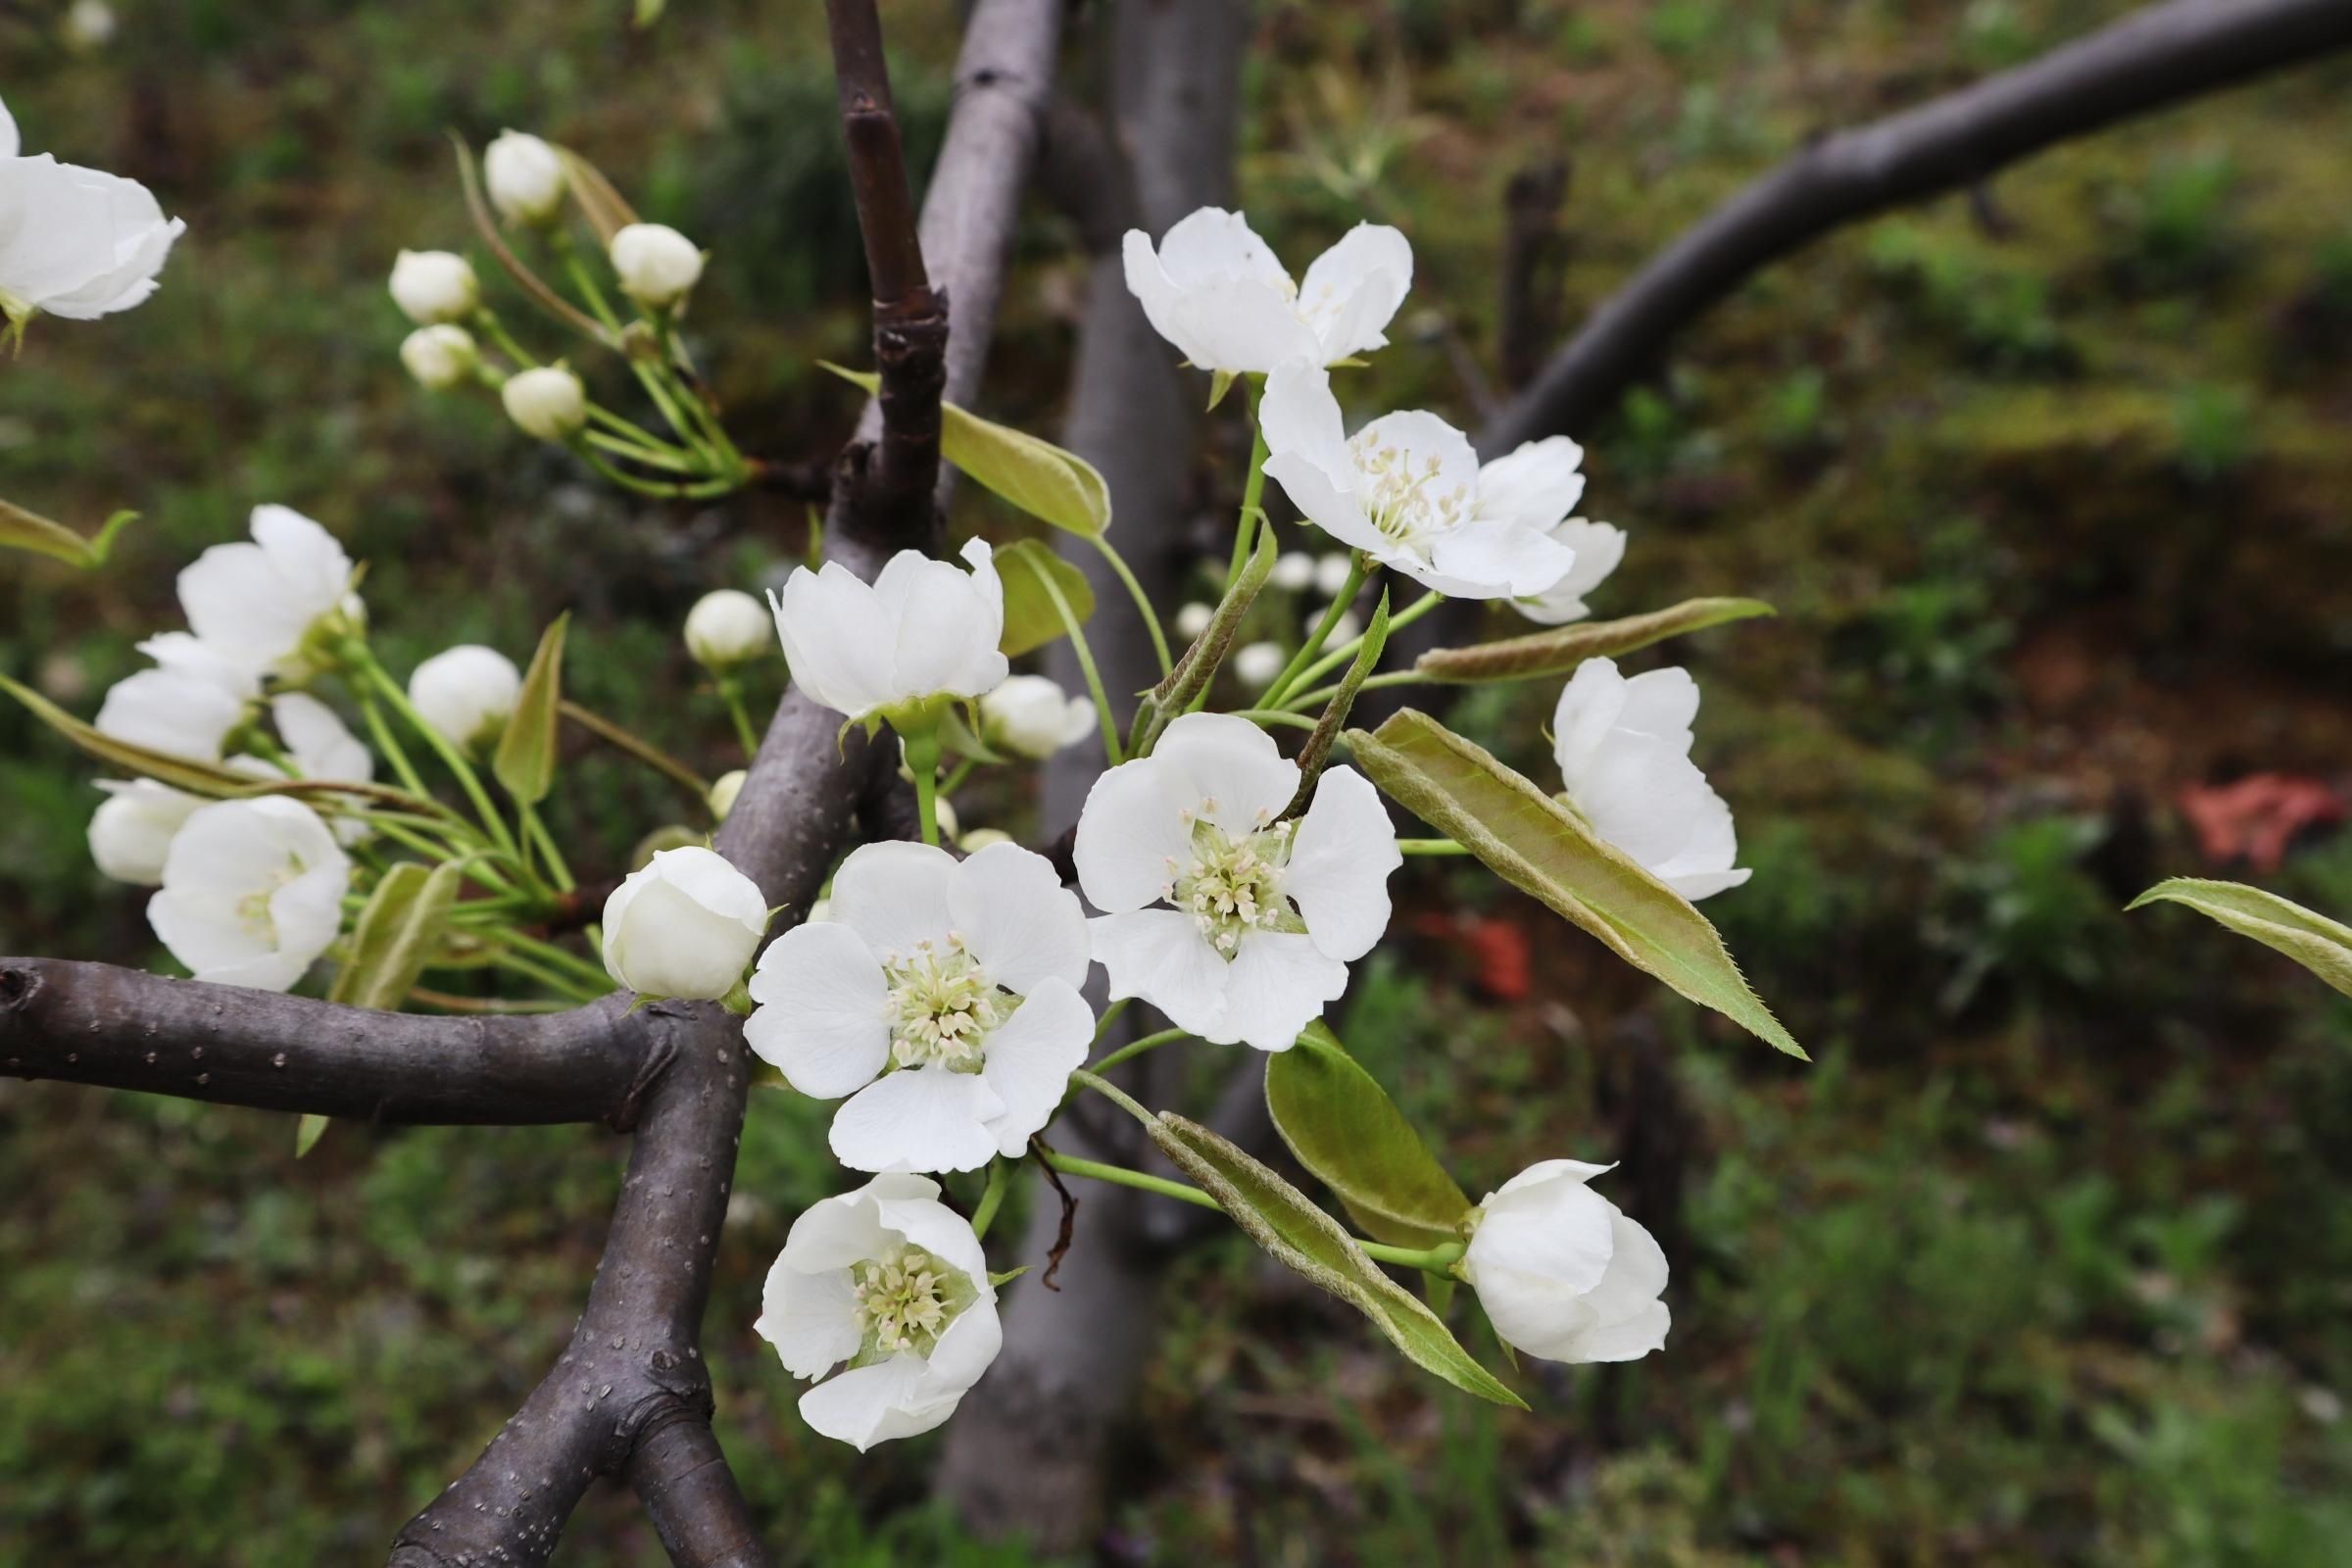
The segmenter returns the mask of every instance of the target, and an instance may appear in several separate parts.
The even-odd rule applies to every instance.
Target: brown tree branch
[[[613,1009],[595,1007],[543,1016],[436,1017],[375,1011],[248,989],[173,979],[107,964],[37,958],[0,958],[0,1075],[131,1089],[216,1102],[389,1123],[526,1124],[598,1120],[624,1122],[648,1061],[646,1038],[616,1027]]]
[[[1822,138],[1746,186],[1669,246],[1600,306],[1477,441],[1482,456],[1494,457],[1542,435],[1573,429],[1607,409],[1683,327],[1752,273],[1835,228],[1892,207],[1964,187],[2035,151],[2131,118],[2352,45],[2352,5],[2342,0],[2170,0],[2152,5],[2045,56],[1883,120]]]

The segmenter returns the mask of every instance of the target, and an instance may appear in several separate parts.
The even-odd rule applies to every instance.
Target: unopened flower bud
[[[691,657],[708,669],[717,672],[776,650],[778,637],[770,611],[760,601],[737,589],[719,589],[707,594],[694,605],[685,621],[683,635]]]
[[[445,322],[416,328],[403,341],[400,352],[403,364],[419,384],[432,391],[450,391],[471,377],[478,364],[478,352],[473,338],[463,326]]]
[[[1011,835],[1001,829],[984,827],[974,829],[961,835],[956,844],[968,857],[994,845],[1013,843]]]
[[[521,675],[513,662],[495,650],[477,645],[459,645],[422,662],[411,675],[408,697],[420,717],[443,737],[463,749],[483,750],[497,743],[520,697]]]
[[[662,310],[676,304],[692,290],[703,270],[705,258],[689,239],[674,229],[662,224],[635,223],[622,228],[610,240],[609,257],[625,292],[648,310]]]
[[[451,251],[400,251],[389,280],[390,293],[401,310],[421,326],[458,320],[470,314],[479,303],[479,284],[468,261]]]
[[[510,418],[528,435],[551,442],[564,442],[579,431],[587,421],[585,390],[577,376],[562,364],[522,370],[510,377],[502,388],[502,400]]]
[[[1091,733],[1096,724],[1092,703],[1069,697],[1056,682],[1046,676],[1012,675],[979,700],[982,740],[991,747],[1032,760],[1042,760]]]
[[[711,785],[707,795],[707,803],[715,820],[723,822],[731,812],[748,777],[748,770],[736,769],[724,774]]]
[[[1174,617],[1174,627],[1179,636],[1188,640],[1197,638],[1210,625],[1214,612],[1212,607],[1201,602],[1190,602],[1181,607]]]
[[[1276,678],[1286,666],[1287,659],[1282,648],[1273,642],[1258,642],[1244,646],[1233,655],[1232,665],[1236,675],[1245,683],[1254,686],[1264,686]]]
[[[659,852],[608,898],[603,914],[605,967],[617,984],[643,995],[710,1000],[723,998],[736,986],[757,951],[769,915],[758,886],[710,848],[686,847]]]
[[[560,212],[568,190],[562,158],[550,144],[535,135],[507,129],[488,146],[483,157],[483,175],[490,201],[510,222],[537,225],[551,221]]]
[[[1315,558],[1303,551],[1284,552],[1279,556],[1271,571],[1271,581],[1274,587],[1293,592],[1299,592],[1311,586],[1315,580],[1317,565]]]

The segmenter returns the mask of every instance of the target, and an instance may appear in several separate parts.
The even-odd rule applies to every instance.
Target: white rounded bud
[[[777,635],[772,614],[766,606],[750,594],[734,589],[718,589],[707,594],[695,604],[685,620],[683,634],[688,651],[697,662],[715,672],[777,650]]]
[[[735,769],[724,774],[711,785],[707,794],[707,804],[715,820],[723,822],[731,812],[749,776],[746,769]]]
[[[587,420],[585,389],[577,376],[562,364],[521,370],[509,378],[501,389],[502,402],[512,420],[527,434],[545,441],[565,442],[582,428]]]
[[[984,849],[1000,844],[1010,844],[1015,842],[1010,834],[1001,829],[984,827],[974,829],[961,835],[957,842],[958,847],[968,855],[975,855]]]
[[[1232,666],[1237,676],[1246,683],[1254,686],[1265,686],[1280,674],[1287,664],[1287,657],[1280,645],[1270,642],[1257,642],[1241,647],[1232,657]]]
[[[478,364],[478,352],[472,336],[462,326],[446,322],[415,328],[402,343],[400,353],[403,364],[417,382],[432,392],[452,390],[471,377]]]
[[[1014,674],[979,699],[982,740],[990,747],[1032,760],[1042,760],[1086,736],[1095,728],[1095,715],[1091,701],[1069,697],[1056,682],[1045,676]]]
[[[1335,597],[1345,589],[1351,571],[1351,559],[1347,553],[1332,553],[1324,556],[1316,563],[1313,581],[1316,588],[1328,598]]]
[[[1271,571],[1271,582],[1275,587],[1292,592],[1303,591],[1314,583],[1317,570],[1316,559],[1303,551],[1284,552],[1279,556]]]
[[[1200,602],[1191,602],[1181,606],[1174,618],[1174,628],[1180,637],[1189,640],[1198,638],[1209,625],[1214,613],[1212,606]]]
[[[471,266],[464,257],[448,251],[400,251],[389,280],[389,290],[398,307],[420,326],[458,320],[469,315],[479,303],[479,285]]]
[[[99,786],[110,794],[93,814],[88,829],[88,844],[97,868],[109,878],[135,885],[160,886],[170,843],[190,814],[205,804],[202,799],[151,780],[144,779],[128,782],[105,781]]]
[[[609,257],[625,292],[648,310],[660,310],[674,305],[693,289],[702,272],[706,259],[693,243],[675,229],[661,224],[637,223],[625,226],[613,235],[609,247]]]
[[[428,725],[460,748],[481,748],[496,744],[520,696],[521,676],[514,662],[495,650],[477,645],[459,645],[422,662],[412,675],[408,688],[410,703]]]
[[[622,883],[607,901],[603,915],[605,964],[612,979],[623,988],[649,996],[715,1000],[725,997],[740,982],[759,946],[769,915],[759,887],[715,852],[700,847],[662,850]]]
[[[483,155],[483,174],[488,196],[501,215],[511,222],[533,225],[548,223],[560,213],[569,188],[564,167],[556,148],[537,136],[509,129],[493,140]]]

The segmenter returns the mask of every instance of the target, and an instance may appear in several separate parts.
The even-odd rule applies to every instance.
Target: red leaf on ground
[[[2210,860],[2222,865],[2243,858],[2258,874],[2277,871],[2292,840],[2307,828],[2343,822],[2352,809],[2339,792],[2315,779],[2276,773],[2258,773],[2226,785],[2185,785],[2178,792],[2178,804],[2196,831],[2202,853]]]

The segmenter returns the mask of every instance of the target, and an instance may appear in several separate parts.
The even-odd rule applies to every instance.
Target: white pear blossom
[[[659,851],[609,897],[603,914],[605,966],[617,985],[647,996],[713,1000],[725,997],[740,981],[767,926],[768,909],[757,884],[712,850],[690,846]]]
[[[1270,374],[1259,412],[1269,455],[1264,469],[1309,519],[1342,542],[1446,595],[1477,599],[1536,595],[1553,587],[1574,564],[1570,550],[1519,519],[1489,516],[1480,508],[1479,462],[1466,436],[1434,415],[1417,411],[1385,415],[1348,438],[1325,369],[1294,361]]]
[[[744,1026],[747,1043],[802,1092],[822,1100],[849,1097],[833,1118],[829,1144],[844,1164],[869,1171],[973,1169],[999,1154],[1017,1155],[1051,1116],[1091,1047],[1096,1020],[1078,990],[1088,972],[1089,939],[1084,910],[1044,857],[1010,844],[991,846],[960,861],[940,848],[893,840],[863,846],[847,858],[833,879],[826,919],[789,930],[767,949],[749,986],[757,1006]]]
[[[1668,1281],[1668,1262],[1650,1233],[1587,1185],[1613,1167],[1556,1158],[1532,1166],[1487,1197],[1476,1217],[1458,1272],[1472,1285],[1499,1338],[1526,1355],[1572,1363],[1632,1361],[1662,1348],[1670,1325],[1670,1311],[1659,1298]]]
[[[1042,760],[1089,736],[1096,727],[1095,711],[1090,699],[1070,696],[1053,679],[1040,675],[1012,674],[979,700],[980,738],[988,747],[1031,760]]]
[[[501,387],[502,404],[513,422],[533,438],[558,443],[567,441],[585,425],[587,418],[586,390],[576,374],[560,363],[521,370],[510,376]]]
[[[737,589],[717,589],[703,596],[691,609],[683,626],[683,638],[693,660],[715,672],[754,660],[774,649],[774,624],[767,607],[755,596]]]
[[[794,1377],[821,1381],[802,1395],[798,1409],[813,1430],[865,1450],[880,1442],[918,1435],[942,1425],[999,1353],[1003,1338],[985,1253],[970,1224],[938,1200],[939,1185],[919,1175],[884,1173],[856,1191],[819,1201],[797,1218],[767,1278],[755,1331],[773,1345],[784,1367]]]
[[[251,666],[231,659],[189,633],[172,631],[143,641],[138,648],[157,662],[157,667],[132,674],[111,687],[102,703],[94,727],[111,738],[169,755],[207,762],[220,760],[229,735],[249,717],[261,685]]]
[[[431,391],[449,391],[471,379],[479,363],[478,349],[472,336],[462,326],[445,322],[416,328],[404,339],[399,353],[404,366],[420,385]]]
[[[144,886],[160,886],[170,843],[190,814],[205,804],[204,799],[148,779],[128,781],[104,780],[97,786],[108,795],[93,814],[88,827],[88,842],[94,863],[103,874],[118,881]]]
[[[198,979],[281,992],[290,989],[338,935],[351,864],[324,822],[308,807],[280,795],[211,803],[192,811],[172,838],[162,868],[161,889],[148,903],[149,921],[159,939]]]
[[[1111,997],[1142,997],[1184,1030],[1209,1040],[1282,1052],[1347,987],[1348,963],[1370,950],[1389,922],[1388,876],[1402,862],[1391,825],[1372,786],[1349,766],[1325,770],[1301,818],[1276,821],[1300,786],[1300,770],[1256,725],[1231,714],[1192,713],[1172,721],[1152,754],[1109,770],[1095,783],[1081,815],[1074,850],[1081,890],[1103,914],[1090,921],[1094,956],[1107,971]]]
[[[464,257],[449,251],[400,251],[388,280],[388,289],[397,306],[420,326],[461,320],[475,311],[480,299],[478,280],[469,263]]]
[[[734,769],[722,775],[712,783],[707,794],[707,805],[714,819],[723,822],[731,812],[748,779],[748,769]]]
[[[559,215],[567,193],[567,180],[563,163],[556,149],[539,136],[507,129],[491,142],[483,154],[483,179],[490,201],[509,222],[540,226]]]
[[[274,695],[270,702],[270,714],[283,746],[283,758],[276,764],[252,756],[230,759],[230,766],[256,776],[274,779],[290,776],[298,779],[355,783],[370,783],[374,773],[374,759],[332,709],[308,693],[293,692]],[[348,847],[371,837],[372,829],[357,816],[329,813],[337,841]]]
[[[1700,694],[1692,678],[1680,667],[1665,667],[1627,679],[1611,660],[1596,658],[1582,662],[1560,696],[1553,718],[1554,753],[1564,779],[1566,797],[1596,833],[1686,898],[1695,901],[1746,882],[1751,872],[1732,867],[1737,854],[1732,812],[1689,756]]]
[[[796,567],[780,596],[771,591],[768,602],[793,679],[808,697],[854,720],[920,709],[946,700],[980,697],[1004,680],[1009,665],[999,646],[1004,630],[1004,591],[987,541],[974,538],[961,551],[970,572],[913,550],[899,551],[870,585],[837,562],[827,562],[818,572]]]
[[[1279,555],[1269,576],[1273,586],[1291,592],[1302,592],[1315,584],[1318,567],[1317,559],[1304,551],[1289,551]]]
[[[660,311],[677,304],[692,290],[704,270],[705,254],[676,229],[662,224],[641,222],[626,225],[612,235],[608,255],[624,291],[646,309]]]
[[[1288,659],[1281,646],[1273,642],[1261,641],[1245,645],[1233,654],[1232,668],[1239,679],[1249,686],[1262,687],[1267,685],[1287,666]]]
[[[1485,519],[1516,523],[1543,533],[1573,552],[1575,560],[1567,574],[1546,591],[1512,599],[1512,607],[1530,619],[1548,625],[1572,622],[1591,613],[1583,597],[1605,580],[1621,562],[1625,547],[1625,533],[1613,525],[1571,515],[1586,490],[1586,477],[1581,471],[1584,450],[1568,437],[1554,436],[1527,443],[1481,467],[1478,478],[1478,515]]]
[[[480,751],[496,745],[520,697],[522,676],[514,662],[498,651],[479,645],[457,645],[418,663],[406,689],[412,707],[432,728],[461,749]]]
[[[354,565],[334,537],[313,519],[282,506],[265,505],[254,508],[250,519],[251,541],[212,546],[178,574],[178,599],[197,639],[229,661],[290,680],[302,679],[330,658],[321,642],[361,624],[365,611],[350,590]]]
[[[1385,329],[1410,287],[1413,265],[1410,246],[1398,229],[1360,223],[1311,264],[1301,285],[1293,278],[1241,214],[1205,207],[1175,223],[1155,252],[1147,233],[1133,229],[1124,236],[1125,279],[1154,329],[1200,368],[1232,372],[1264,372],[1291,359],[1324,367],[1386,345]]]
[[[185,226],[180,220],[166,220],[154,195],[136,181],[80,166],[60,163],[50,155],[23,157],[17,125],[4,105],[0,105],[0,316],[20,327],[36,312],[67,318],[89,319],[134,307],[152,295],[169,251]]]

